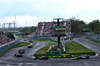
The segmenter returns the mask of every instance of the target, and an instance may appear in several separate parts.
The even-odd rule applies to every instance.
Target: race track
[[[60,65],[67,66],[99,66],[100,65],[99,61],[100,63],[100,56],[99,55],[96,57],[91,57],[91,59],[82,59],[78,60],[68,59],[56,59],[42,60],[34,60],[32,57],[33,54],[40,49],[48,44],[50,42],[39,42],[35,41],[33,44],[33,47],[31,48],[27,48],[27,46],[25,47],[13,49],[10,50],[1,55],[0,56],[0,66],[62,66]],[[97,53],[99,53],[99,49],[100,45],[96,43],[90,41],[83,38],[84,36],[76,38],[72,41],[75,41],[92,50],[96,52]],[[16,52],[17,54],[18,50],[19,49],[24,49],[25,50],[25,54],[24,52],[23,57],[16,57],[14,56]],[[97,48],[98,46],[98,50]]]

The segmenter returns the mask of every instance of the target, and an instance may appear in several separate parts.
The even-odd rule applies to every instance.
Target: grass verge
[[[46,39],[34,39],[22,37],[21,38],[30,40],[35,41],[40,41],[47,42],[52,40]]]
[[[58,45],[58,43],[54,42],[56,43],[50,43],[46,46],[37,51],[35,54],[47,54],[47,50],[48,50],[50,46],[54,45]]]
[[[66,52],[66,53],[70,53],[68,54],[73,53],[89,53],[94,52],[85,47],[76,42],[66,42],[65,44],[66,48],[65,46]]]
[[[66,51],[65,52],[63,51],[50,51],[49,53],[47,52],[48,48],[52,45],[57,45],[57,43],[50,43],[46,46],[41,49],[34,54],[33,56],[38,57],[44,56],[48,56],[50,58],[71,58],[79,56],[83,56],[84,54],[84,56],[91,55],[89,56],[94,56],[96,53],[83,46],[76,42],[66,42],[65,45]]]
[[[22,42],[20,42],[15,46],[11,48],[16,48],[26,46],[30,45],[30,43]]]
[[[100,44],[100,40],[91,38],[90,37],[86,37],[84,38],[88,39],[92,41]]]
[[[84,37],[84,39],[88,39],[88,37]]]
[[[33,41],[39,41],[46,42],[51,41],[51,40],[39,39],[33,39]]]
[[[70,40],[73,40],[73,38],[72,36]]]
[[[76,42],[65,42],[65,45],[66,53],[70,54],[71,53],[91,53],[94,52],[85,47]],[[58,43],[49,43],[48,45],[42,48],[35,53],[36,54],[47,54],[47,51],[50,46],[54,45],[58,45]]]
[[[100,41],[95,40],[91,39],[91,41],[95,42],[100,44]]]

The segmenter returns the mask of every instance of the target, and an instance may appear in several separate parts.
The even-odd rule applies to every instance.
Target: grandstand
[[[1,47],[2,45],[7,43],[11,41],[13,41],[13,39],[8,38],[4,36],[0,36],[0,43]]]
[[[39,22],[38,25],[36,32],[36,36],[49,37],[53,36],[52,35],[52,31],[51,26],[57,26],[57,22],[51,21],[53,22]],[[64,20],[60,22],[60,26],[66,26],[65,33],[66,37],[67,36],[71,35],[71,22],[69,21]]]

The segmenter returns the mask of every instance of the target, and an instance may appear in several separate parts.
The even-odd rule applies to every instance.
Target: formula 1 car
[[[79,59],[90,59],[90,58],[89,54],[88,56],[81,56],[73,58],[76,60]]]
[[[24,41],[29,41],[25,39]]]
[[[30,40],[30,41],[28,42],[33,43],[35,42]]]
[[[20,49],[18,50],[20,54],[21,54],[25,53],[24,49]]]
[[[28,48],[32,48],[32,45],[31,45],[29,46],[28,47]]]
[[[48,60],[49,58],[45,56],[40,56],[42,57],[35,57],[36,60]]]
[[[22,54],[18,54],[20,53],[16,54],[15,53],[15,57],[22,57]]]

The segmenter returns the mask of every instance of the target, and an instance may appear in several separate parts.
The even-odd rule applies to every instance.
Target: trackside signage
[[[66,26],[51,26],[51,28],[66,28]]]

